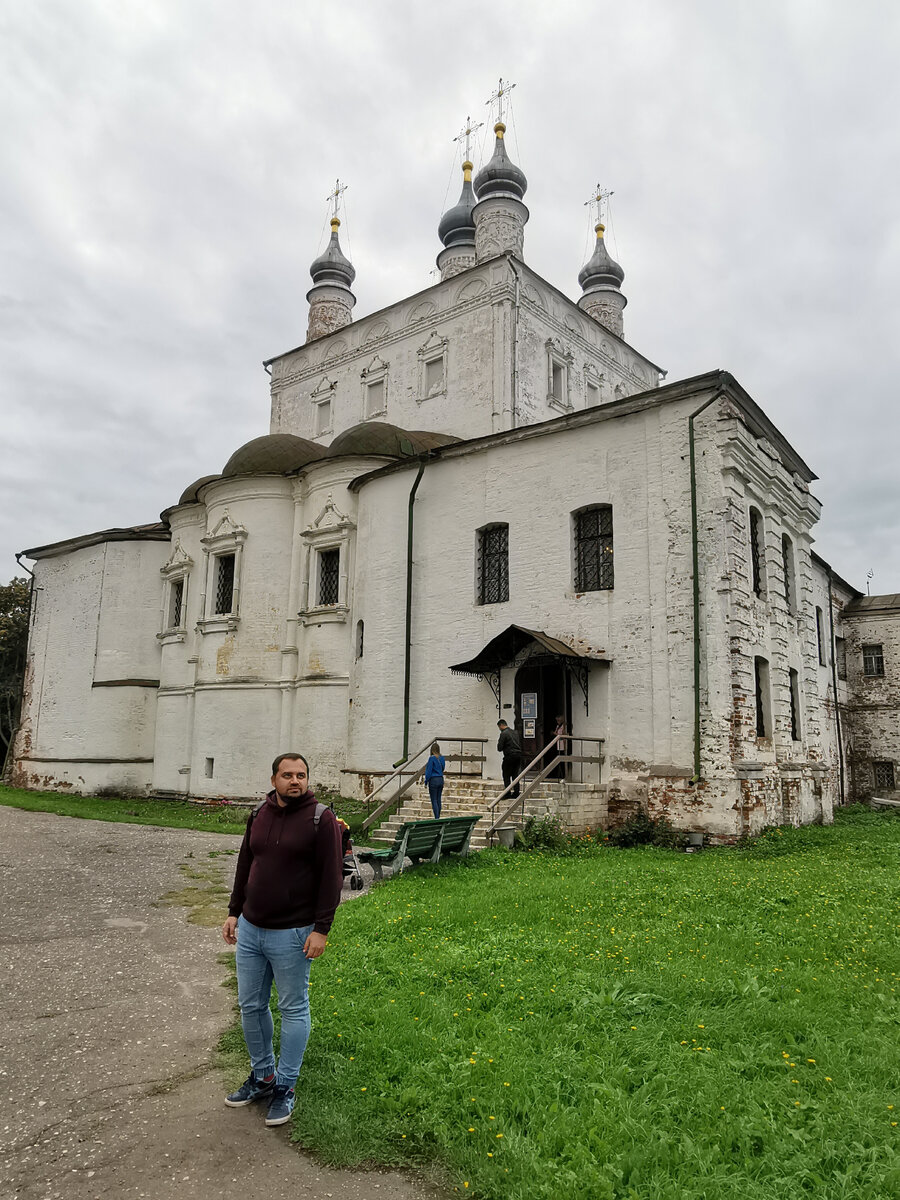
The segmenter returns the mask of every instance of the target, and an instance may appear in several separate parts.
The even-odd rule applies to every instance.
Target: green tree
[[[30,591],[28,581],[23,578],[13,578],[7,586],[0,585],[0,768],[5,761],[8,748],[18,720],[18,712],[25,666],[28,630]]]

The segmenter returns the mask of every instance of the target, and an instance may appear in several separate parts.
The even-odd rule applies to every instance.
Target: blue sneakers
[[[290,1119],[294,1106],[295,1096],[294,1087],[276,1086],[273,1091],[265,1122],[267,1126],[277,1126],[287,1123]]]
[[[276,1089],[274,1074],[269,1081],[257,1080],[252,1073],[240,1087],[225,1098],[225,1104],[231,1107],[242,1107],[250,1104],[258,1100],[272,1096]]]

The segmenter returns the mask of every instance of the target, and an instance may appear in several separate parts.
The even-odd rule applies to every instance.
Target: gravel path
[[[34,1200],[135,1197],[157,1200],[263,1197],[267,1200],[420,1200],[440,1194],[394,1173],[333,1171],[320,1166],[289,1143],[288,1127],[267,1129],[259,1106],[234,1111],[223,1106],[224,1079],[210,1063],[219,1035],[231,1020],[231,993],[221,986],[226,973],[216,957],[224,947],[218,931],[188,924],[184,907],[157,906],[160,897],[187,884],[178,864],[223,862],[229,876],[234,859],[209,859],[209,851],[235,848],[239,837],[75,819],[0,807],[0,892],[4,920],[0,932],[4,983],[0,993],[0,1093],[6,1097],[0,1120],[0,1196]]]

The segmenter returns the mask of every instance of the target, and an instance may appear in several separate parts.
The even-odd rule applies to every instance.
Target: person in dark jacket
[[[239,854],[228,915],[222,930],[225,943],[235,946],[239,1004],[244,1035],[251,1062],[251,1075],[224,1103],[239,1108],[262,1099],[269,1100],[266,1125],[277,1126],[289,1121],[294,1104],[294,1090],[310,1031],[308,985],[311,963],[323,953],[340,897],[342,882],[341,832],[334,814],[316,801],[308,786],[308,762],[300,753],[279,754],[272,765],[272,791],[250,817]],[[276,1066],[273,1043],[273,1022],[269,1005],[273,978],[277,988],[281,1024],[280,1055]]]
[[[441,801],[444,782],[445,758],[441,754],[439,745],[436,741],[431,745],[430,756],[426,764],[424,779],[429,791],[434,818],[439,820],[441,811]]]
[[[503,754],[502,771],[504,787],[508,787],[511,782],[521,773],[523,757],[522,745],[518,733],[502,719],[497,722],[500,734],[496,748]],[[516,798],[519,794],[520,789],[518,783],[509,794],[510,798]]]

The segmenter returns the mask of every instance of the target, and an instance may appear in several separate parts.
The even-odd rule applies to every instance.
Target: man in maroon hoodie
[[[289,1121],[294,1105],[294,1090],[310,1031],[308,985],[311,962],[322,954],[340,897],[342,882],[342,852],[340,828],[331,810],[317,803],[308,786],[308,763],[302,755],[289,753],[278,756],[272,765],[272,790],[249,820],[238,859],[228,915],[222,930],[225,943],[236,946],[238,995],[243,1031],[251,1062],[251,1075],[224,1103],[238,1108],[265,1098],[269,1101],[266,1124],[273,1127]],[[281,1026],[280,1053],[276,1067],[273,1043],[273,1023],[269,1005],[273,978],[277,987]]]

